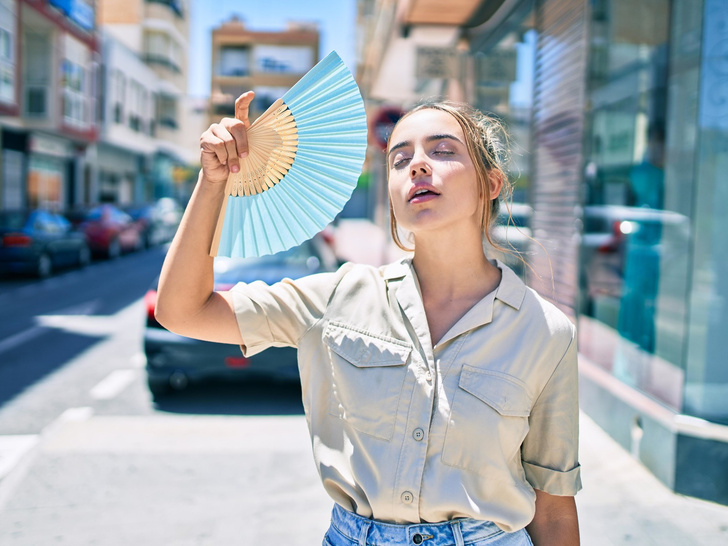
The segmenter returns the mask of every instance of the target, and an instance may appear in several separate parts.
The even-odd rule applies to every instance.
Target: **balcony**
[[[159,4],[167,6],[168,8],[180,18],[184,18],[184,13],[181,0],[146,0],[147,3],[152,4]]]
[[[168,69],[173,72],[177,73],[181,73],[181,67],[174,61],[170,58],[166,56],[158,54],[152,53],[148,53],[144,55],[144,61],[148,64],[154,65],[161,66]]]

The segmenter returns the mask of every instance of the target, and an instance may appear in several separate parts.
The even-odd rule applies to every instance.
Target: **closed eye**
[[[393,164],[392,164],[394,168],[397,168],[404,165],[405,163],[411,159],[411,157],[403,156],[397,156],[399,157],[395,157]]]

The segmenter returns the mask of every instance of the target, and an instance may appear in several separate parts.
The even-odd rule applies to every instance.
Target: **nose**
[[[418,154],[411,160],[410,166],[410,173],[412,178],[419,176],[425,175],[426,176],[431,174],[430,168],[427,162]]]

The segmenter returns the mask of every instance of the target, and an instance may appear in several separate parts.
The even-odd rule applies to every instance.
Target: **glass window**
[[[666,176],[666,150],[668,135],[668,56],[672,2],[668,0],[600,0],[593,3],[591,30],[588,113],[585,149],[585,202],[580,253],[580,349],[587,357],[630,385],[638,388],[677,410],[681,409],[684,378],[685,310],[685,287],[690,247],[690,222],[685,207],[678,206],[679,194],[689,192],[688,180]],[[669,127],[672,137],[676,128]]]
[[[224,46],[220,48],[218,67],[218,75],[222,76],[242,77],[250,75],[250,49],[246,46]]]
[[[294,74],[302,74],[308,71],[315,63],[313,48],[306,46],[288,46],[260,45],[255,47],[254,54],[254,59],[256,70],[260,72],[274,72]]]
[[[702,50],[702,56],[683,76],[683,91],[689,91],[686,102],[678,107],[685,110],[684,115],[693,130],[688,135],[694,139],[695,161],[690,165],[694,167],[695,189],[693,202],[694,216],[693,261],[690,277],[689,340],[687,350],[687,381],[685,393],[685,412],[728,425],[728,367],[725,356],[728,351],[728,246],[725,241],[728,230],[728,185],[725,180],[728,169],[728,110],[725,105],[728,92],[728,6],[724,0],[705,0],[702,12],[702,40],[698,41],[698,51]],[[691,32],[691,25],[700,29],[700,1],[693,4],[685,1],[684,32]]]

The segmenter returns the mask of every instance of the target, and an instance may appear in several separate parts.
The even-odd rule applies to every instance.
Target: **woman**
[[[528,288],[504,264],[486,259],[482,245],[506,180],[493,122],[464,107],[438,103],[419,107],[400,119],[391,136],[386,158],[393,233],[399,243],[399,228],[410,232],[414,256],[383,268],[346,264],[339,271],[266,286],[262,283],[240,284],[227,292],[214,293],[212,259],[207,255],[228,174],[239,170],[239,158],[247,154],[248,107],[253,96],[249,91],[236,101],[236,117],[211,126],[201,137],[201,176],[162,269],[157,302],[157,318],[169,329],[190,337],[240,344],[247,355],[281,344],[298,347],[304,407],[312,438],[314,456],[324,487],[335,502],[331,526],[323,542],[332,546],[410,544],[443,545],[572,545],[580,542],[574,496],[579,489],[576,345],[573,326],[563,314]]]

